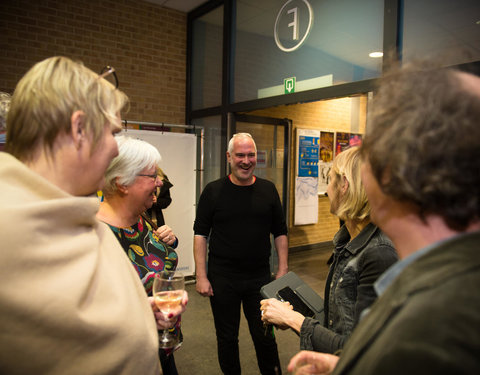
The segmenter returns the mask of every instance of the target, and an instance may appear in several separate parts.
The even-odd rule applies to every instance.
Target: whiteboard
[[[193,275],[195,269],[193,253],[193,240],[194,236],[193,227],[195,216],[196,170],[196,148],[197,142],[195,134],[190,134],[128,129],[123,133],[127,136],[144,140],[155,146],[159,151],[162,157],[160,166],[167,176],[170,182],[174,185],[170,190],[172,202],[163,212],[166,224],[171,228],[179,240],[179,245],[176,250],[179,258],[177,269],[187,276]]]

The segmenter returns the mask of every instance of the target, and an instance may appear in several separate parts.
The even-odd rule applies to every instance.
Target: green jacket
[[[373,304],[370,312],[359,324],[345,346],[335,370],[334,374],[382,375],[469,374],[480,374],[480,231],[452,238],[418,259],[404,269],[378,300]]]

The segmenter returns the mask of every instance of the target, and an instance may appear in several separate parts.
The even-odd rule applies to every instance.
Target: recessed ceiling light
[[[383,56],[383,52],[371,52],[370,54],[369,52],[369,57],[375,58],[379,58]]]

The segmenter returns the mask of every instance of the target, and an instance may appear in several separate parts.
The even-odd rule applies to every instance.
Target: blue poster
[[[299,152],[299,156],[298,177],[318,177],[319,148],[319,137],[301,135],[299,138],[299,146],[298,150]]]

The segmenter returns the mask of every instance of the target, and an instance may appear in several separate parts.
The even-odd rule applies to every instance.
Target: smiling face
[[[246,137],[239,137],[234,140],[232,153],[227,152],[227,159],[231,168],[231,181],[237,185],[249,185],[253,184],[254,180],[253,174],[256,166],[257,160],[255,145],[253,139]]]
[[[162,185],[161,179],[157,175],[155,166],[148,168],[144,168],[137,176],[133,184],[128,187],[128,193],[134,206],[136,211],[140,214],[151,207],[155,201],[155,197],[156,189]]]

